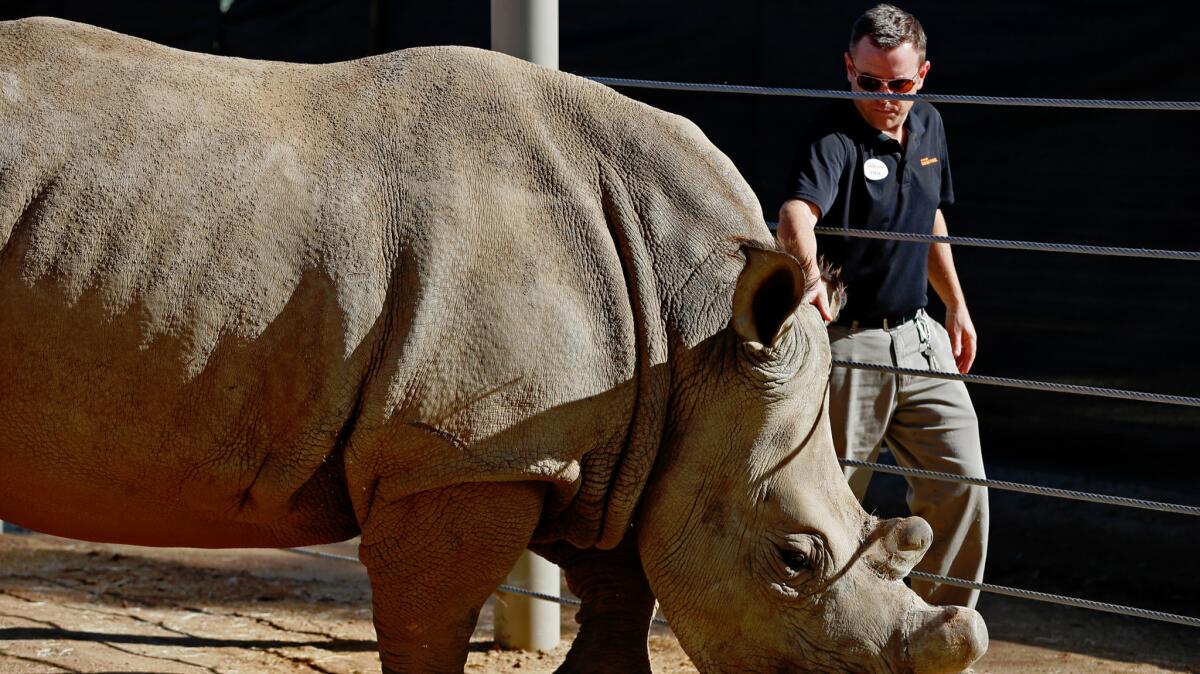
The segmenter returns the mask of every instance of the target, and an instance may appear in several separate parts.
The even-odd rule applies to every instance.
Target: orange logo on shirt
[[[919,160],[922,167],[938,163],[938,158],[934,157],[923,157]]]

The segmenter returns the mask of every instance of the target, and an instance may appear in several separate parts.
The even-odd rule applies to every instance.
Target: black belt
[[[921,310],[916,309],[906,313],[894,315],[863,318],[840,317],[832,323],[836,325],[848,327],[852,329],[866,329],[893,328],[915,319]]]

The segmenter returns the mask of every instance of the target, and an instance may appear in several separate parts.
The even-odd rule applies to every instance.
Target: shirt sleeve
[[[795,154],[787,193],[790,198],[804,199],[819,208],[821,217],[826,216],[837,197],[840,178],[848,161],[849,149],[843,140],[835,133],[827,133],[798,144]]]

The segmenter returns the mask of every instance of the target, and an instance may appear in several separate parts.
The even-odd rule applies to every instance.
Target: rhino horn
[[[917,674],[948,674],[964,670],[981,657],[988,649],[988,635],[985,623],[978,612],[964,607],[950,606],[921,611],[914,621],[917,625],[907,637],[907,649],[913,672]]]
[[[933,534],[931,527],[925,520],[919,517],[909,517],[890,520],[881,542],[883,550],[887,553],[883,571],[894,580],[905,577],[922,558],[931,545]]]

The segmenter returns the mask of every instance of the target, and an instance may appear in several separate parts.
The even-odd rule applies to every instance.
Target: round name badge
[[[863,166],[863,171],[864,175],[868,180],[875,181],[883,179],[887,177],[889,173],[887,165],[877,158],[871,158],[866,161]]]

